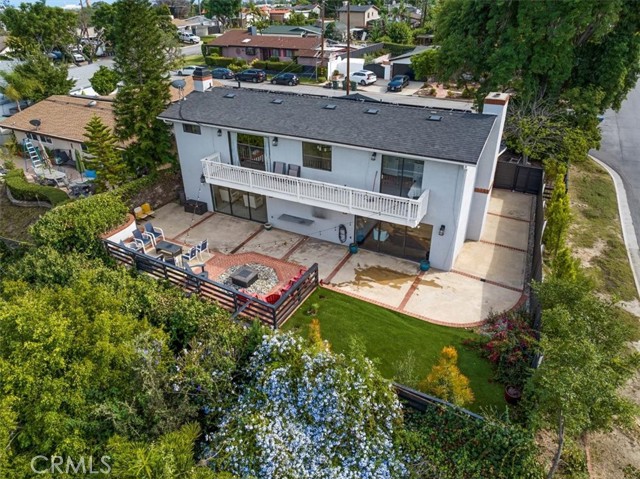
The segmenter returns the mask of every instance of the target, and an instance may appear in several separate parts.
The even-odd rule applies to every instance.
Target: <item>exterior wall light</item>
[[[439,236],[444,236],[445,232],[445,225],[441,225],[439,229]]]
[[[217,136],[220,137],[222,136],[222,131],[223,130],[219,129],[217,131]]]
[[[373,152],[371,156],[371,161],[375,161],[377,156],[377,152]]]
[[[278,137],[274,137],[272,140],[272,145],[274,146],[278,146]]]

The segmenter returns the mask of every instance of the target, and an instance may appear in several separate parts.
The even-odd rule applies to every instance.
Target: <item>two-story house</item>
[[[464,240],[479,240],[485,220],[509,96],[499,93],[491,94],[485,101],[484,114],[461,111],[444,111],[421,107],[245,89],[213,88],[207,91],[195,91],[184,101],[172,105],[159,117],[174,126],[186,197],[206,202],[210,210],[260,222],[268,222],[278,228],[345,245],[355,242],[365,248],[418,261],[428,257],[435,268],[450,270]],[[207,86],[207,78],[196,82],[196,90]]]
[[[339,19],[341,23],[347,24],[348,17],[350,17],[350,28],[356,28],[365,29],[369,27],[370,23],[380,19],[379,10],[378,8],[372,5],[352,5],[348,8],[345,4],[338,9]]]

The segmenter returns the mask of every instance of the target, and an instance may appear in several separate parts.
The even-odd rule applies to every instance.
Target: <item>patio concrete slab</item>
[[[419,316],[432,322],[456,326],[468,325],[483,322],[492,311],[502,311],[511,308],[516,305],[521,297],[520,293],[498,286],[450,272],[443,272],[435,270],[425,273],[417,283],[415,290],[404,306],[403,311],[411,315]]]
[[[500,215],[523,220],[530,221],[531,217],[531,206],[536,196],[494,188],[491,193],[491,197],[488,212],[495,215]]]
[[[503,247],[480,242],[468,242],[463,245],[462,250],[457,259],[454,266],[454,271],[462,272],[475,277],[495,282],[505,286],[522,290],[524,286],[525,264],[527,253]]]
[[[418,268],[416,263],[364,250],[360,250],[357,254],[351,256],[330,281],[332,286],[338,290],[353,294],[377,302],[381,302],[395,308],[399,307],[415,280]]]
[[[530,225],[528,222],[495,215],[487,215],[482,235],[481,240],[518,249],[526,252],[528,246]]]
[[[264,230],[249,240],[237,253],[254,252],[259,253],[276,258],[283,258],[290,249],[299,241],[304,238],[302,235],[277,229],[273,229],[269,231]]]
[[[209,246],[210,250],[216,250],[226,254],[230,253],[235,249],[239,247],[253,235],[259,233],[262,229],[261,224],[222,214],[215,214],[205,221],[193,227],[189,233],[189,242],[194,242],[205,239],[209,239]],[[177,240],[186,240],[186,233],[182,239],[177,237]]]
[[[318,263],[319,271],[319,278],[325,280],[344,258],[348,251],[345,246],[327,242],[312,238],[310,238],[289,255],[288,261],[302,265],[308,268],[315,263]]]
[[[177,237],[190,228],[190,226],[210,217],[212,213],[208,212],[203,215],[195,215],[185,212],[183,207],[176,202],[172,202],[156,210],[153,218],[150,219],[154,226],[162,228],[167,239],[174,239],[183,241]]]

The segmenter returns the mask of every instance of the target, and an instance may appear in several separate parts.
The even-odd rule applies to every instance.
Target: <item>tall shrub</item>
[[[474,396],[469,384],[469,379],[461,373],[457,365],[458,355],[457,351],[454,347],[448,346],[442,349],[439,362],[434,366],[428,376],[421,382],[420,387],[427,392],[461,407],[474,401]]]
[[[564,173],[567,171],[562,167],[555,178],[555,184],[553,192],[546,211],[546,218],[547,222],[543,238],[543,241],[548,252],[554,259],[558,252],[565,244],[571,219],[570,204],[564,181]]]
[[[99,236],[123,223],[126,218],[127,208],[120,198],[110,193],[104,193],[98,195],[68,203],[52,210],[43,215],[31,228],[31,234],[36,244],[41,245],[48,245],[61,252],[71,251],[84,252],[94,256],[99,256],[102,252]]]

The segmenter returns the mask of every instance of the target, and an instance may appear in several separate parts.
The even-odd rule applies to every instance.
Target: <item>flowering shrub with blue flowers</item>
[[[370,361],[364,358],[348,359],[341,355],[307,346],[304,341],[290,334],[275,333],[264,337],[251,359],[249,367],[249,379],[237,402],[225,415],[216,434],[209,438],[217,470],[230,472],[242,478],[315,479],[381,479],[406,477],[407,471],[402,457],[396,447],[396,435],[403,425],[400,405],[389,383],[380,376]]]

